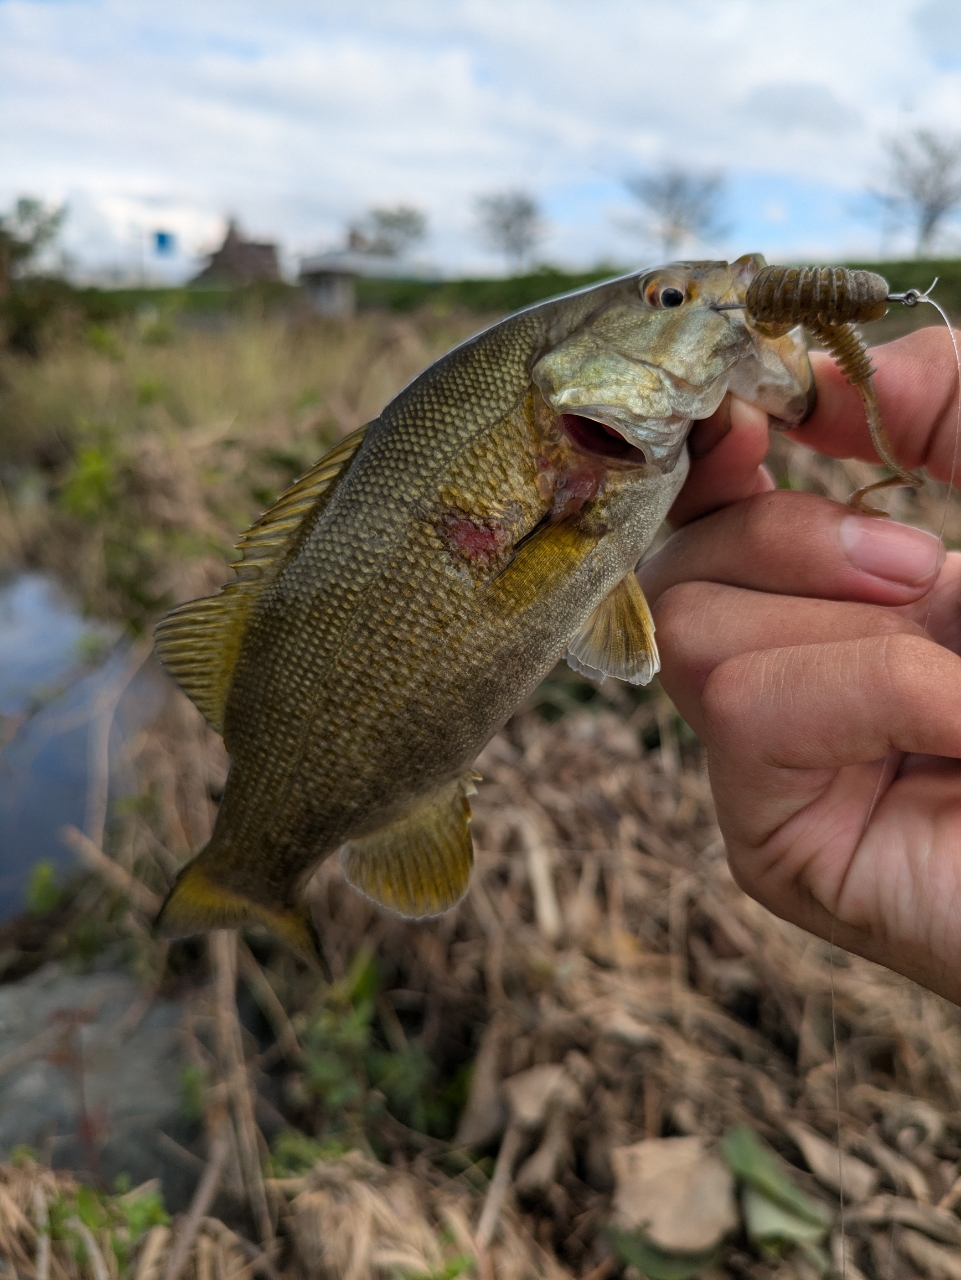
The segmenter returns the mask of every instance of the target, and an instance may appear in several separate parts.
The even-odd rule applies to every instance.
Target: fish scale
[[[317,862],[339,849],[347,879],[382,904],[416,917],[452,906],[466,892],[472,858],[468,826],[473,760],[489,738],[566,651],[579,670],[648,679],[658,665],[651,619],[632,572],[662,520],[687,472],[683,440],[692,418],[712,412],[740,355],[764,344],[783,353],[784,375],[777,407],[787,421],[807,404],[809,379],[803,347],[751,334],[742,317],[712,311],[711,301],[742,295],[758,262],[677,264],[663,271],[686,274],[687,315],[667,314],[650,303],[650,273],[639,273],[529,309],[491,328],[436,362],[387,406],[380,417],[332,451],[243,536],[237,585],[174,611],[158,627],[159,656],[216,725],[222,724],[232,762],[211,841],[182,874],[160,916],[161,928],[173,933],[265,920],[306,956],[314,948],[301,893]],[[649,445],[632,444],[631,423]],[[651,405],[669,416],[652,422]]]

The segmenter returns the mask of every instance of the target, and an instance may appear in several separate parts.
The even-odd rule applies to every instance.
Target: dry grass
[[[155,723],[128,745],[138,795],[73,844],[92,870],[75,908],[127,942],[149,997],[174,985],[186,1001],[184,1039],[203,1086],[207,1173],[187,1214],[134,1228],[116,1203],[78,1215],[74,1180],[27,1161],[0,1170],[0,1243],[15,1274],[37,1280],[284,1277],[318,1280],[470,1275],[500,1280],[621,1275],[604,1230],[612,1217],[613,1151],[645,1139],[697,1133],[711,1143],[743,1121],[779,1152],[796,1185],[825,1206],[832,1223],[824,1246],[849,1279],[956,1275],[961,1222],[961,1013],[885,970],[832,949],[769,916],[732,884],[714,818],[701,749],[658,690],[640,699],[607,684],[598,695],[576,677],[559,672],[485,749],[473,824],[478,866],[467,902],[440,921],[415,926],[383,914],[344,885],[334,862],[321,867],[310,892],[332,979],[322,983],[262,934],[212,936],[204,946],[159,947],[148,930],[152,910],[184,861],[207,837],[226,768],[222,746],[185,700],[173,695]],[[129,409],[137,424],[110,437],[123,462],[111,473],[124,521],[140,501],[145,528],[160,531],[147,600],[198,594],[222,579],[224,549],[258,504],[254,487],[279,488],[330,437],[357,424],[447,341],[429,322],[369,319],[354,331],[271,328],[272,358],[249,351],[250,398],[203,390],[206,360],[213,387],[256,338],[242,331],[195,337],[196,362],[177,392],[194,406],[181,422],[166,401]],[[49,469],[49,499],[30,506],[28,476],[46,475],[36,457],[18,463],[4,543],[8,560],[71,568],[92,592],[108,590],[107,556],[85,568],[105,525],[57,506],[78,455]],[[98,356],[87,376],[105,404],[120,405],[143,365],[175,381],[186,347],[146,348],[133,334],[120,361]],[[813,1262],[799,1251],[765,1255],[741,1228],[712,1263],[712,1275],[811,1277]],[[791,481],[846,497],[870,469],[816,460],[781,443],[773,463]],[[893,498],[925,523],[938,525],[937,494]],[[218,1185],[247,1208],[229,1227],[210,1214]],[[849,1156],[845,1229],[837,1218],[837,1143]],[[148,617],[151,607],[114,586],[108,600],[124,616]],[[550,1085],[550,1103],[523,1118],[519,1090]],[[260,1131],[279,1106],[290,1133],[269,1151]],[[53,357],[51,382],[68,388],[71,351]],[[34,965],[70,943],[66,926],[29,960]],[[259,1023],[239,1020],[238,995],[261,1010]],[[295,409],[304,386],[320,387],[312,407]],[[283,448],[298,458],[280,466],[269,452]],[[949,536],[961,536],[953,509]]]
[[[209,1167],[251,1207],[247,1226],[217,1227],[206,1205],[137,1243],[127,1270],[135,1275],[152,1240],[160,1276],[181,1240],[184,1276],[230,1275],[235,1267],[314,1278],[473,1274],[505,1280],[614,1274],[604,1230],[611,1217],[612,1151],[645,1138],[694,1133],[714,1142],[737,1122],[747,1122],[793,1165],[795,1179],[836,1217],[829,1245],[840,1258],[836,1178],[831,1161],[807,1167],[797,1136],[812,1132],[856,1157],[872,1172],[866,1189],[852,1178],[845,1235],[849,1260],[870,1277],[937,1273],[946,1245],[961,1244],[961,1219],[954,1216],[961,1180],[961,1016],[955,1008],[876,966],[840,953],[769,916],[732,885],[715,825],[700,749],[659,694],[631,708],[597,705],[548,724],[537,709],[523,709],[485,751],[474,823],[478,873],[466,904],[441,921],[415,926],[383,914],[344,885],[334,862],[321,868],[312,887],[312,904],[332,973],[325,985],[254,930],[236,955],[233,935],[212,935],[204,959],[180,947],[161,953],[146,931],[150,912],[184,856],[206,836],[224,763],[219,742],[179,698],[141,741],[135,764],[154,805],[115,818],[105,835],[108,861],[81,843],[102,887],[84,912],[122,918],[152,991],[164,983],[165,965],[187,989],[186,1037],[205,1080]],[[509,1139],[509,1089],[546,1065],[567,1081],[566,1102]],[[279,1091],[286,1122],[308,1145],[275,1156],[265,1181],[254,1097]],[[729,1275],[807,1275],[802,1257],[766,1263],[743,1237],[730,1241],[717,1265]],[[234,992],[245,987],[263,1011],[265,1031],[255,1038],[238,1023]],[[437,1099],[471,1061],[470,1089],[448,1116],[431,1113]],[[375,1059],[409,1076],[407,1091],[370,1066]],[[33,1259],[38,1244],[22,1221],[16,1247]]]
[[[219,586],[239,532],[338,438],[375,416],[387,401],[424,366],[482,325],[477,316],[435,318],[428,314],[412,319],[370,314],[348,325],[294,316],[252,317],[213,329],[174,329],[158,344],[149,325],[70,335],[39,361],[8,356],[0,359],[0,572],[27,566],[48,570],[71,583],[87,610],[139,627],[152,621],[168,604]]]

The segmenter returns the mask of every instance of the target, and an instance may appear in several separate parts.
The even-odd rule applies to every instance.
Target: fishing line
[[[906,295],[903,300],[905,305],[913,307],[924,301],[934,307],[942,318],[947,328],[955,356],[958,379],[958,392],[955,431],[951,464],[938,534],[939,542],[943,541],[949,507],[954,488],[954,481],[961,443],[961,354],[955,330],[947,314],[938,302],[929,296],[937,282],[937,277],[926,292],[910,299]],[[932,593],[925,616],[922,635],[926,637],[934,601]],[[908,295],[917,293],[909,290]]]
[[[835,987],[835,941],[834,941],[836,917],[832,915],[831,930],[829,942],[829,958],[833,1062],[835,1072],[836,1128],[838,1155],[839,1226],[841,1239],[840,1260],[840,1280],[846,1280],[846,1243],[843,1162],[841,1142],[840,1069],[837,1034]]]
[[[840,1256],[840,1280],[846,1280],[846,1251],[845,1196],[842,1146],[840,1092],[840,1060],[837,1031],[835,980],[835,957],[836,953],[835,934],[837,920],[836,915],[832,913],[829,945],[830,1001],[833,1063],[835,1075],[836,1133],[838,1153],[838,1185],[839,1209],[838,1222],[841,1241]],[[886,771],[882,765],[868,810],[863,822],[858,845],[863,839],[880,799]]]
[[[840,1095],[840,1062],[837,1033],[835,978],[835,938],[836,916],[832,915],[829,943],[829,961],[833,1062],[835,1074],[836,1129],[838,1152],[839,1226],[841,1243],[840,1254],[840,1280],[846,1280],[846,1265],[847,1259]],[[951,464],[938,532],[939,543],[943,540],[961,444],[961,355],[956,333],[946,312],[930,295],[938,281],[937,277],[925,292],[910,289],[901,294],[889,294],[888,300],[902,302],[905,306],[913,308],[923,302],[933,305],[947,326],[956,361],[958,394],[955,431]],[[863,840],[880,800],[887,773],[886,764],[880,770],[874,793],[863,822],[858,844]],[[898,1223],[893,1222],[889,1244],[888,1276],[893,1276],[895,1245]],[[922,635],[926,637],[934,601],[932,592],[925,616]]]

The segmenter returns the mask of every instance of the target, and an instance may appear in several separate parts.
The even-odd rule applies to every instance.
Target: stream
[[[117,698],[115,691],[129,662],[129,644],[119,638],[118,629],[82,618],[67,596],[50,577],[27,572],[0,584],[0,922],[24,909],[32,870],[39,861],[54,865],[59,879],[69,877],[77,862],[59,834],[67,823],[86,831],[101,820],[107,800],[123,795],[132,783],[123,763],[123,744],[158,709],[163,695],[163,678],[151,664],[145,664]]]

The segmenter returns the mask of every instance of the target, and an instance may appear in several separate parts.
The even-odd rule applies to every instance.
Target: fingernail
[[[944,562],[946,551],[940,540],[932,534],[913,527],[876,518],[852,515],[841,521],[839,537],[842,546],[852,564],[859,570],[890,581],[913,586],[922,585],[935,577]]]

